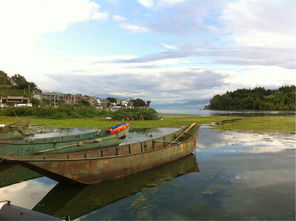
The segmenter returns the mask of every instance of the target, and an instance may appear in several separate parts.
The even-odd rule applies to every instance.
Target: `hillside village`
[[[77,105],[81,104],[83,105],[92,106],[98,109],[107,110],[116,110],[122,108],[145,107],[150,107],[150,101],[145,101],[139,98],[135,99],[121,99],[113,97],[101,98],[86,95],[78,94],[68,94],[53,92],[43,92],[37,88],[36,84],[32,82],[27,82],[23,76],[19,75],[15,75],[10,77],[4,72],[0,70],[0,107],[3,108],[11,106],[20,107],[27,106],[25,107],[41,106],[39,105],[48,106],[54,106],[56,107],[64,104],[73,105]]]

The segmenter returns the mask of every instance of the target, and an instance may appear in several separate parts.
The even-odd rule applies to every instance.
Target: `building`
[[[49,105],[56,106],[62,102],[65,102],[65,94],[63,94],[50,92],[48,93],[42,93],[41,96],[41,100],[43,101],[47,101]]]
[[[0,97],[0,104],[4,104],[8,106],[12,106],[16,104],[28,104],[30,101],[30,99],[26,97],[20,96],[8,96],[4,97]]]
[[[98,106],[98,103],[96,98],[90,96],[79,94],[74,95],[70,94],[66,94],[50,92],[48,93],[42,93],[41,96],[41,100],[48,102],[48,104],[53,106],[57,106],[62,103],[67,104],[79,104],[83,102],[83,101],[87,101],[91,106]]]

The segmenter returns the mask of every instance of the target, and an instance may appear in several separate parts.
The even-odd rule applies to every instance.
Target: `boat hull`
[[[53,216],[61,218],[68,216],[73,220],[106,206],[111,203],[120,200],[137,193],[147,188],[153,188],[159,185],[163,184],[176,177],[182,176],[189,173],[195,173],[199,172],[197,161],[195,155],[191,154],[186,157],[164,165],[129,176],[114,180],[103,182],[92,185],[68,185],[59,183],[52,189],[47,194],[33,209],[33,210]]]
[[[138,143],[130,144],[114,147],[110,147],[103,150],[85,151],[85,152],[60,155],[51,155],[41,158],[8,158],[8,160],[15,160],[30,168],[51,178],[60,182],[73,182],[87,184],[93,184],[108,180],[116,179],[171,162],[184,157],[190,154],[196,149],[197,135],[197,125],[191,131],[192,135],[180,143],[165,145],[166,140],[172,141],[172,137],[177,137],[179,134],[184,132],[184,130],[159,138]]]

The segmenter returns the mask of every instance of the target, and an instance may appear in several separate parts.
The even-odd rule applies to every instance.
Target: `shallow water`
[[[72,128],[50,128],[38,127],[37,131],[28,138],[32,139],[45,138],[61,136],[77,135],[79,134],[91,132],[96,131],[95,129],[90,129]]]
[[[248,117],[257,116],[278,116],[291,115],[295,115],[295,111],[271,111],[265,110],[267,111],[261,110],[228,110],[230,111],[224,110],[206,110],[202,109],[203,107],[199,109],[196,107],[189,108],[185,107],[178,109],[174,108],[166,109],[157,109],[158,113],[181,114],[179,115],[186,114],[200,116],[246,116],[244,117],[250,116]]]
[[[291,136],[223,131],[213,129],[208,126],[201,126],[199,133],[199,140],[196,152],[188,157],[161,167],[121,179],[94,185],[74,187],[59,184],[45,177],[30,180],[0,188],[0,200],[11,200],[14,204],[60,217],[70,216],[75,219],[84,220],[105,220],[116,219],[137,220],[141,219],[190,220],[207,220],[211,219],[230,220],[244,219],[249,220],[295,220],[295,156],[296,140],[295,136]],[[160,128],[155,130],[153,129],[131,130],[125,142],[132,142],[166,134],[177,128]]]

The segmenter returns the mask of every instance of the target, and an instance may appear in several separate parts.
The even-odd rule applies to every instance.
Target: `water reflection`
[[[0,165],[0,188],[3,187],[13,184],[28,180],[35,178],[42,176],[41,175],[37,173],[18,164],[10,162],[1,162]]]
[[[73,218],[77,217],[81,220],[190,220],[295,220],[295,160],[296,143],[295,136],[288,136],[277,134],[264,134],[214,130],[208,126],[200,127],[197,154],[193,158],[197,156],[200,173],[189,173],[198,170],[194,165],[187,164],[166,169],[158,168],[118,180],[90,186],[77,187],[61,185],[47,178],[39,178],[0,188],[0,200],[11,200],[16,205],[35,209],[43,212],[61,217],[69,215]],[[127,143],[137,139],[146,139],[152,136],[159,136],[163,133],[170,133],[173,129],[166,129],[139,131],[131,131]],[[10,177],[0,176],[1,181]]]
[[[171,133],[180,129],[181,128],[133,128],[131,127],[129,132],[123,143],[120,145],[123,145],[129,143],[144,141],[145,140],[163,136]]]
[[[50,189],[51,189],[56,185],[56,181],[52,181],[47,178],[37,178],[39,179],[34,179],[19,183],[14,184],[0,189],[0,201],[5,200],[9,200],[16,205],[19,206],[30,209],[34,207],[47,193]]]
[[[230,110],[229,111],[225,110],[206,110],[202,109],[203,107],[199,108],[195,107],[187,108],[189,107],[185,107],[183,108],[175,109],[177,108],[168,109],[157,109],[158,112],[163,113],[166,117],[165,113],[180,115],[185,114],[201,116],[250,116],[248,117],[257,116],[276,116],[291,115],[295,115],[295,111],[271,111],[265,110],[267,111],[261,110],[232,110],[234,111]]]
[[[56,185],[33,209],[36,211],[42,212],[50,215],[62,218],[69,216],[73,219],[89,213],[105,206],[113,202],[139,192],[145,188],[154,187],[170,180],[176,177],[193,172],[199,172],[195,156],[192,154],[186,157],[168,164],[133,175],[122,178],[117,180],[109,181],[93,185],[73,186],[62,184]]]
[[[214,129],[209,126],[203,125],[200,130],[199,134],[198,151],[207,152],[223,152],[227,153],[232,152],[238,152],[261,153],[268,153],[272,152],[274,153],[282,151],[288,149],[296,150],[296,136],[294,135],[273,134],[263,133],[262,134],[256,133],[247,132],[227,131],[219,131]]]
[[[78,135],[78,134],[87,133],[95,131],[95,129],[91,129],[75,128],[45,128],[39,127],[41,128],[36,129],[33,131],[30,132],[31,136],[29,136],[30,139],[47,138],[61,136]]]

